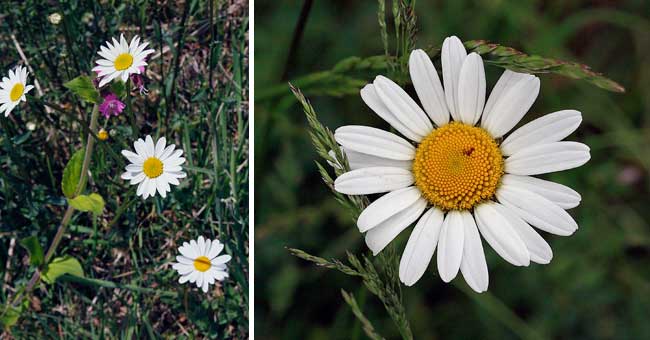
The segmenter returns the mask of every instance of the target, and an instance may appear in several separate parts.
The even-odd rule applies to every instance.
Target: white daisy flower
[[[26,85],[28,73],[26,67],[19,66],[14,70],[9,70],[9,77],[3,77],[2,82],[0,82],[0,113],[4,112],[6,118],[14,108],[22,101],[26,101],[26,94],[33,89],[33,85]]]
[[[468,54],[458,37],[449,37],[444,42],[442,50],[442,67],[444,90],[432,61],[423,50],[412,51],[409,62],[410,76],[424,110],[401,88],[387,77],[379,76],[360,91],[361,97],[372,110],[405,137],[367,126],[342,126],[335,131],[335,137],[349,160],[352,170],[336,178],[335,189],[339,192],[352,195],[387,193],[370,204],[358,217],[357,224],[372,252],[376,255],[410,224],[417,221],[401,258],[399,273],[401,281],[410,287],[424,274],[437,246],[437,268],[442,281],[450,282],[460,270],[469,286],[479,293],[488,289],[488,271],[480,236],[505,260],[516,266],[528,266],[530,262],[549,263],[552,257],[552,249],[532,226],[555,235],[571,235],[579,227],[566,210],[577,206],[581,199],[579,194],[566,186],[530,176],[574,168],[586,163],[590,158],[589,148],[584,144],[562,140],[576,130],[582,120],[580,111],[564,110],[552,113],[528,123],[506,136],[529,110],[539,93],[540,80],[532,75],[505,71],[486,100],[486,84],[482,57],[475,53]]]
[[[185,158],[181,157],[183,150],[181,149],[175,150],[175,144],[166,145],[166,140],[163,136],[154,144],[152,137],[148,135],[145,140],[139,139],[134,142],[135,153],[128,150],[122,150],[122,154],[132,163],[125,167],[125,172],[121,176],[122,179],[129,180],[132,185],[138,184],[137,195],[141,196],[145,199],[156,194],[156,190],[164,198],[170,190],[170,184],[175,185],[179,185],[179,178],[185,178],[186,174],[182,169],[181,165],[185,162]]]
[[[218,256],[224,248],[224,245],[217,240],[204,239],[202,235],[196,240],[192,240],[183,244],[179,249],[180,255],[176,257],[177,263],[173,263],[173,268],[180,274],[179,283],[183,283],[187,282],[194,283],[206,293],[210,284],[214,284],[216,280],[222,281],[229,276],[227,270],[226,263],[231,260],[231,255],[224,255]]]
[[[96,60],[97,66],[92,69],[99,74],[98,76],[101,80],[98,87],[102,87],[114,79],[121,79],[125,83],[131,74],[140,74],[143,67],[147,65],[146,58],[149,54],[154,53],[153,49],[144,50],[149,42],[144,42],[140,45],[140,39],[136,34],[132,39],[129,45],[122,34],[119,42],[114,38],[112,38],[113,44],[106,42],[107,47],[101,46],[98,53],[103,59]]]

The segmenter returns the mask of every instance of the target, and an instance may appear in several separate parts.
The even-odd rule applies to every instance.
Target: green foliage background
[[[0,116],[0,302],[5,303],[28,281],[34,271],[26,250],[19,245],[21,240],[33,235],[45,250],[55,234],[66,206],[60,183],[65,165],[85,139],[91,106],[80,101],[62,85],[81,74],[90,75],[99,45],[123,32],[128,40],[137,33],[157,51],[150,58],[147,73],[147,96],[134,89],[126,112],[109,120],[100,117],[99,124],[111,132],[109,140],[96,144],[87,191],[100,193],[106,202],[104,212],[94,219],[90,213],[75,213],[56,255],[69,255],[79,260],[87,280],[65,275],[52,285],[39,284],[17,324],[0,338],[138,339],[153,338],[176,338],[248,339],[248,2],[240,0],[186,1],[93,1],[71,0],[67,1],[4,1],[0,3],[0,69],[4,77],[9,69],[24,64],[11,37],[13,33],[34,71],[28,81],[38,80],[46,95],[39,99],[34,89],[8,119]],[[127,161],[119,151],[132,148],[133,141],[148,134],[166,139],[184,150],[186,178],[163,199],[159,196],[145,201],[135,195],[135,188],[119,178]],[[182,243],[201,236],[220,239],[233,259],[229,264],[230,278],[212,287],[208,295],[189,285],[179,285],[177,273],[170,267]],[[64,19],[57,25],[51,23],[47,16],[57,11]],[[55,109],[46,111],[44,102]]]
[[[486,246],[490,278],[489,292],[479,295],[470,291],[460,277],[450,286],[439,279],[434,265],[414,287],[401,289],[415,339],[446,338],[510,339],[514,338],[637,339],[650,335],[647,319],[650,302],[650,213],[648,209],[650,189],[650,159],[647,146],[650,142],[650,5],[647,1],[420,1],[415,6],[418,21],[417,48],[437,47],[447,35],[457,35],[463,40],[486,39],[533,54],[583,63],[621,83],[628,91],[624,94],[608,92],[586,83],[552,75],[541,75],[542,86],[539,97],[525,121],[562,109],[575,108],[583,113],[584,124],[568,139],[582,141],[591,147],[592,160],[581,168],[545,176],[578,190],[584,199],[579,207],[570,211],[581,227],[571,238],[544,235],[555,252],[551,264],[517,268],[507,264]],[[367,57],[384,54],[375,1],[314,1],[296,56],[287,62],[292,36],[303,2],[284,0],[255,2],[255,140],[256,224],[255,228],[256,336],[271,339],[364,339],[363,329],[344,300],[340,288],[354,294],[360,308],[383,337],[392,338],[400,336],[379,301],[364,288],[359,279],[318,267],[289,254],[285,247],[299,248],[320,257],[345,259],[345,250],[358,254],[370,254],[348,211],[336,201],[320,179],[303,112],[285,82],[290,80],[299,86],[317,110],[320,120],[332,129],[349,123],[386,127],[358,97],[356,81],[343,82],[329,74],[309,75],[333,67],[338,61],[351,56]],[[489,89],[495,83],[503,69],[487,66]],[[396,250],[402,252],[408,233],[404,232],[398,239]],[[370,72],[357,76],[365,82],[375,76]]]

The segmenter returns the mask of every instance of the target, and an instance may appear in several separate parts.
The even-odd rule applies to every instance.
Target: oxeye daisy
[[[0,82],[0,113],[4,112],[6,118],[16,106],[22,101],[26,101],[26,94],[33,89],[33,85],[26,85],[28,73],[26,67],[19,66],[14,70],[9,70],[9,77],[3,77],[2,82]]]
[[[357,226],[365,235],[366,244],[376,255],[408,226],[417,221],[401,257],[399,275],[404,285],[413,285],[424,273],[437,247],[437,268],[442,281],[449,282],[460,271],[471,288],[478,292],[487,291],[489,278],[481,237],[506,261],[517,266],[528,266],[530,262],[548,264],[552,257],[552,249],[533,227],[555,235],[569,236],[578,229],[577,224],[565,210],[576,207],[581,199],[579,194],[566,186],[531,176],[579,167],[590,159],[589,148],[584,144],[562,140],[576,130],[582,120],[581,113],[574,110],[562,110],[538,118],[508,134],[529,110],[539,93],[540,80],[532,75],[505,71],[486,100],[486,84],[482,57],[475,53],[467,54],[459,38],[451,37],[444,40],[441,57],[444,90],[433,63],[424,51],[416,50],[411,53],[409,63],[410,76],[423,109],[401,88],[387,77],[379,76],[360,91],[361,97],[372,110],[403,136],[368,126],[342,126],[335,131],[335,137],[349,161],[352,170],[335,179],[335,190],[350,195],[386,194],[373,201],[358,217]]]
[[[164,198],[170,190],[170,184],[175,185],[179,185],[179,179],[186,177],[186,173],[182,169],[181,165],[185,162],[185,158],[181,157],[183,150],[181,149],[175,150],[175,144],[166,145],[166,140],[163,136],[154,144],[152,137],[148,135],[145,140],[139,139],[134,142],[135,153],[128,150],[123,150],[122,154],[132,163],[126,166],[125,171],[121,176],[122,179],[129,180],[132,185],[138,184],[137,195],[141,196],[145,199],[155,195],[156,191]]]
[[[125,83],[131,74],[140,74],[143,67],[147,65],[146,58],[149,54],[153,53],[154,49],[149,49],[145,50],[149,42],[140,43],[140,37],[134,36],[129,44],[121,34],[119,42],[114,37],[112,40],[113,44],[107,41],[106,46],[101,46],[98,53],[103,59],[96,60],[97,66],[92,70],[98,73],[100,79],[99,87],[102,87],[114,79],[121,79]]]
[[[186,242],[178,249],[181,254],[175,258],[178,262],[173,264],[173,268],[182,276],[178,279],[181,284],[187,282],[194,283],[206,293],[208,292],[209,285],[215,283],[215,280],[222,281],[228,277],[226,263],[232,259],[230,255],[219,255],[225,246],[216,239],[212,240],[200,236],[197,240],[193,240]]]

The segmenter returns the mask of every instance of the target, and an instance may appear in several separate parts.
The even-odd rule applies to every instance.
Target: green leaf
[[[70,90],[83,100],[87,102],[94,103],[98,103],[100,99],[100,95],[89,76],[79,76],[71,80],[63,85]]]
[[[62,190],[64,194],[67,198],[73,198],[78,185],[80,180],[83,160],[84,155],[83,150],[79,150],[75,152],[64,169],[62,181]]]
[[[30,265],[38,266],[43,263],[43,259],[44,257],[42,248],[36,236],[32,234],[32,236],[25,238],[20,241],[20,245],[24,247],[28,251],[30,259]]]
[[[124,98],[126,95],[127,90],[126,89],[126,85],[124,82],[120,81],[115,81],[111,83],[111,92],[112,92],[119,98]]]
[[[99,194],[94,193],[89,195],[80,195],[74,198],[68,200],[69,204],[74,208],[80,211],[87,212],[91,212],[95,214],[101,214],[104,208],[105,203],[103,199]]]
[[[52,284],[61,276],[65,274],[69,274],[75,276],[84,277],[84,273],[82,268],[79,262],[74,258],[70,256],[66,256],[53,259],[47,266],[42,275],[42,279],[47,283]]]
[[[8,330],[17,323],[23,311],[27,309],[29,301],[25,298],[22,303],[17,307],[13,307],[10,303],[6,306],[4,311],[0,316],[0,322],[5,330]]]

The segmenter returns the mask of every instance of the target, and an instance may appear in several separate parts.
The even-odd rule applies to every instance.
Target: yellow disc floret
[[[108,139],[109,138],[109,134],[106,130],[102,128],[97,134],[98,139],[102,141],[104,141]]]
[[[209,259],[205,256],[200,256],[195,259],[193,263],[196,270],[203,272],[207,271],[211,266],[212,265]]]
[[[147,159],[146,159],[143,164],[143,171],[147,177],[152,178],[156,178],[160,176],[163,172],[163,164],[161,160],[155,157],[151,157]]]
[[[116,70],[121,71],[128,69],[133,63],[133,57],[131,54],[127,53],[123,53],[123,54],[118,55],[114,62],[114,66]]]
[[[14,102],[18,100],[22,97],[25,88],[23,84],[21,83],[16,83],[13,87],[10,92],[10,99],[13,103]]]
[[[435,130],[422,140],[416,151],[416,155],[413,164],[413,171],[416,185],[423,195],[431,204],[444,210],[468,210],[478,203],[491,198],[494,194],[503,172],[503,159],[498,146],[494,140],[484,129],[455,122],[453,122]]]

